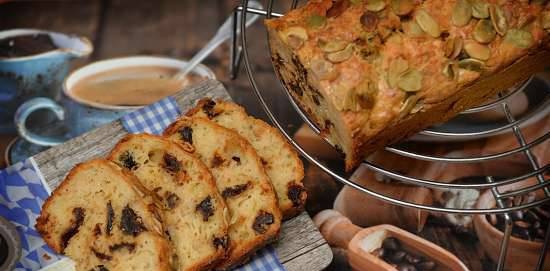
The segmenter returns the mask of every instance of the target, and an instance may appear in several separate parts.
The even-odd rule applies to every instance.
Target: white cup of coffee
[[[21,105],[16,112],[15,121],[19,135],[31,143],[44,146],[51,146],[59,144],[71,138],[116,119],[130,112],[152,103],[177,92],[189,85],[206,78],[215,79],[214,73],[204,65],[199,65],[195,68],[186,82],[176,81],[173,75],[187,65],[186,61],[169,58],[145,56],[135,56],[133,57],[115,58],[92,63],[73,72],[66,79],[63,85],[63,97],[60,103],[48,98],[34,98]],[[47,109],[53,111],[59,119],[63,120],[69,134],[63,137],[54,137],[41,135],[30,131],[26,126],[26,119],[30,114],[39,109]]]

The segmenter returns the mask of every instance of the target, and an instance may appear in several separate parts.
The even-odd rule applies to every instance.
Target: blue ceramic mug
[[[62,84],[68,73],[71,60],[89,55],[93,49],[92,45],[86,38],[66,35],[60,33],[31,29],[13,29],[15,30],[0,31],[0,39],[24,35],[41,34],[48,34],[58,49],[23,57],[0,58],[0,133],[11,133],[15,132],[15,126],[13,120],[15,112],[19,105],[31,98],[36,97],[46,97],[52,99],[59,99],[62,87]],[[37,123],[43,123],[47,121],[39,118]]]
[[[142,107],[140,106],[124,106],[104,104],[84,99],[74,94],[73,88],[79,81],[99,73],[114,69],[150,66],[176,68],[181,69],[187,65],[186,61],[160,57],[137,56],[133,57],[118,58],[101,61],[96,62],[81,68],[72,73],[65,81],[63,85],[63,96],[60,103],[48,98],[41,97],[32,99],[24,103],[16,112],[15,121],[19,135],[28,141],[35,144],[45,146],[53,146],[62,143],[68,139],[76,136],[119,118],[124,115]],[[59,119],[63,120],[69,134],[63,137],[56,137],[46,136],[31,132],[26,126],[26,121],[29,115],[39,109],[45,109],[53,111]],[[198,75],[207,78],[215,79],[214,73],[204,65],[198,65],[192,72]],[[115,94],[117,89],[112,89]]]

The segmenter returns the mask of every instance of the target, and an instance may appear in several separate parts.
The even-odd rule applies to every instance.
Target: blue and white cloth
[[[0,215],[12,222],[16,227],[20,235],[23,248],[22,257],[16,268],[17,271],[35,271],[65,258],[56,254],[47,246],[35,230],[34,226],[42,205],[51,192],[47,184],[36,166],[33,159],[29,158],[4,170],[0,171]],[[142,133],[159,134],[181,114],[178,104],[171,96],[156,103],[128,114],[121,118],[122,124],[129,133]],[[239,271],[281,271],[285,270],[279,261],[275,250],[269,246],[259,251],[249,263],[237,269]]]

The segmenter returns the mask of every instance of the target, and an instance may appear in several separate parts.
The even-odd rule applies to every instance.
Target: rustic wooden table
[[[125,0],[82,0],[80,1],[17,1],[0,4],[0,30],[15,28],[38,28],[86,36],[92,41],[95,48],[90,58],[75,62],[74,69],[95,60],[132,55],[160,55],[184,59],[189,58],[203,46],[239,2],[235,0],[198,0],[192,1],[170,0],[145,1]],[[475,238],[466,238],[455,234],[451,228],[435,223],[430,223],[420,235],[451,251],[464,261],[471,270],[494,270],[493,265],[487,261]],[[204,64],[211,68],[235,101],[245,106],[250,113],[264,119],[265,115],[252,92],[252,89],[242,67],[237,80],[230,80],[228,71],[229,59],[229,46],[224,44],[205,60]],[[312,186],[322,186],[323,195],[311,195],[310,199],[319,200],[311,204],[316,208],[310,208],[310,215],[322,208],[330,208],[336,192],[342,186],[330,182],[318,184],[314,179]],[[264,85],[274,85],[278,84],[272,72],[269,61],[256,61],[253,68]],[[265,32],[261,23],[256,23],[250,30],[249,39],[265,39]],[[305,252],[314,250],[309,247],[305,247],[294,254],[284,256],[291,262],[293,258],[303,257]],[[1,135],[0,140],[0,153],[4,152],[5,146],[15,135]],[[267,48],[256,45],[250,55],[265,54]],[[340,262],[335,262],[327,270],[345,270],[345,266]],[[302,270],[310,270],[319,255],[312,255],[312,263],[301,266]],[[281,104],[292,110],[285,97],[274,97],[274,99],[283,99]],[[290,0],[277,1],[277,4],[290,5]],[[320,246],[324,243],[319,241],[311,246]],[[296,229],[301,225],[297,219]],[[294,240],[300,246],[300,240]]]

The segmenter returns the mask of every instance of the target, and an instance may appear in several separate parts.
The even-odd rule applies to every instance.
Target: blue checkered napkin
[[[155,134],[159,134],[180,115],[179,107],[176,101],[171,96],[156,103],[133,112],[125,116],[121,119],[124,127],[130,133],[141,133],[145,132]],[[285,270],[277,258],[276,251],[271,247],[267,247],[258,252],[252,259],[251,262],[237,269],[240,271],[267,271],[278,270],[283,271]]]
[[[41,175],[37,169],[32,158],[30,158],[14,165],[4,170],[0,171],[0,215],[15,225],[17,231],[20,237],[22,249],[22,254],[19,262],[16,267],[16,271],[30,270],[37,270],[62,258],[56,254],[47,246],[34,227],[36,220],[40,213],[41,207],[50,192]]]
[[[122,124],[129,133],[138,133],[161,134],[163,130],[179,116],[180,112],[178,104],[172,97],[168,97],[153,104],[130,113],[121,118]]]

